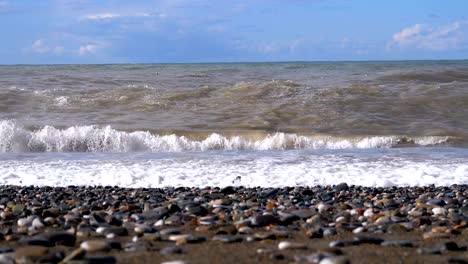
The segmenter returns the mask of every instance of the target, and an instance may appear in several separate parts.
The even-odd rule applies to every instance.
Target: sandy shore
[[[190,188],[132,189],[113,187],[69,187],[65,188],[0,186],[0,263],[57,263],[61,262],[80,263],[156,263],[179,260],[183,263],[417,263],[468,263],[468,186],[393,188],[365,188],[342,184],[335,186],[327,186],[268,189],[235,187],[194,189]]]

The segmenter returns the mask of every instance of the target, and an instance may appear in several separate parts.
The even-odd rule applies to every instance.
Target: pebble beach
[[[322,263],[468,263],[468,185],[455,185],[448,187],[398,187],[384,188],[349,186],[345,183],[332,186],[265,188],[228,187],[138,189],[114,187],[46,187],[0,186],[0,263]]]

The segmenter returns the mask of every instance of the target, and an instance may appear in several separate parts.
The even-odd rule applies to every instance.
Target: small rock
[[[294,249],[307,249],[307,246],[305,244],[292,242],[287,241],[283,241],[278,244],[278,248],[279,250]]]
[[[431,232],[427,232],[423,234],[423,239],[439,239],[450,238],[450,234],[448,233]]]
[[[445,215],[447,211],[446,210],[445,208],[440,207],[436,207],[432,209],[433,214],[436,215]]]
[[[413,247],[413,243],[411,241],[405,240],[386,240],[381,243],[382,246],[391,246],[408,247]]]
[[[467,246],[463,246],[461,247],[457,245],[458,244],[452,241],[450,241],[445,243],[444,243],[442,247],[441,248],[442,251],[467,251]]]
[[[161,262],[161,264],[189,264],[189,262],[182,260],[172,260],[174,261],[169,261]]]
[[[349,185],[348,187],[347,183],[343,183],[345,182],[341,183],[337,185],[334,187],[335,191],[345,191],[349,189]]]
[[[344,256],[335,256],[333,257],[327,257],[321,260],[320,260],[319,264],[349,264],[350,262],[348,258]]]
[[[442,199],[430,199],[432,200],[428,200],[426,203],[426,204],[431,205],[442,206],[446,205],[445,201]]]
[[[261,227],[271,225],[269,224],[274,224],[278,222],[278,218],[272,215],[259,215],[252,218],[251,219],[251,225],[253,226],[257,226]]]
[[[329,247],[331,248],[342,247],[350,246],[358,244],[358,242],[349,240],[335,240],[337,241],[332,241],[329,243]]]
[[[442,253],[440,249],[438,248],[418,248],[417,251],[417,253],[425,255],[434,254],[440,255]]]
[[[35,218],[32,222],[32,226],[37,229],[43,229],[45,227],[45,223],[43,222],[42,221],[40,218]]]
[[[269,255],[269,259],[274,260],[282,260],[286,259],[286,256],[280,252],[274,252]]]
[[[81,243],[80,247],[86,251],[89,252],[110,251],[109,250],[111,249],[109,243],[108,245],[107,241],[97,240],[93,240],[95,241],[85,241]]]
[[[242,242],[243,240],[244,239],[240,236],[226,235],[217,235],[212,238],[213,241],[218,241],[226,243],[231,243]]]
[[[453,257],[449,259],[448,262],[448,263],[453,264],[468,264],[468,259],[465,259],[457,257]]]
[[[93,257],[88,257],[79,262],[85,264],[113,264],[117,263],[117,261],[115,257],[111,256],[91,256]]]
[[[163,255],[169,255],[178,254],[182,254],[183,252],[182,248],[177,246],[169,246],[161,249],[160,252]]]
[[[371,244],[380,245],[384,240],[380,238],[376,237],[360,236],[356,236],[358,237],[354,237],[353,240],[357,245],[366,244]]]
[[[76,236],[67,232],[51,232],[49,233],[44,233],[36,237],[38,237],[43,238],[47,240],[53,245],[62,245],[72,247],[75,245],[76,240]]]

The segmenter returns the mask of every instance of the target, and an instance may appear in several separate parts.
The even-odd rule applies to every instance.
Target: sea
[[[65,65],[0,65],[0,185],[66,186],[73,185],[87,186],[106,185],[125,187],[192,187],[219,186],[272,187],[333,185],[345,182],[350,185],[381,187],[468,184],[468,61],[373,61],[369,62],[298,62],[252,63],[164,64]]]

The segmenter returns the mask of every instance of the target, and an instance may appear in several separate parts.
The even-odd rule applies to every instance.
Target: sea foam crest
[[[448,141],[449,137],[431,137],[407,138],[395,136],[375,136],[355,138],[343,138],[327,136],[308,136],[286,133],[274,133],[259,139],[250,139],[246,137],[238,136],[228,137],[214,133],[201,140],[192,140],[184,136],[170,135],[159,135],[144,131],[127,132],[114,129],[108,126],[102,128],[94,126],[76,126],[64,129],[58,129],[52,126],[47,126],[34,131],[29,131],[12,121],[0,121],[0,152],[135,152],[139,151],[160,152],[200,151],[217,150],[274,150],[297,149],[319,149],[388,148],[398,146],[402,140],[422,146],[442,144]]]

